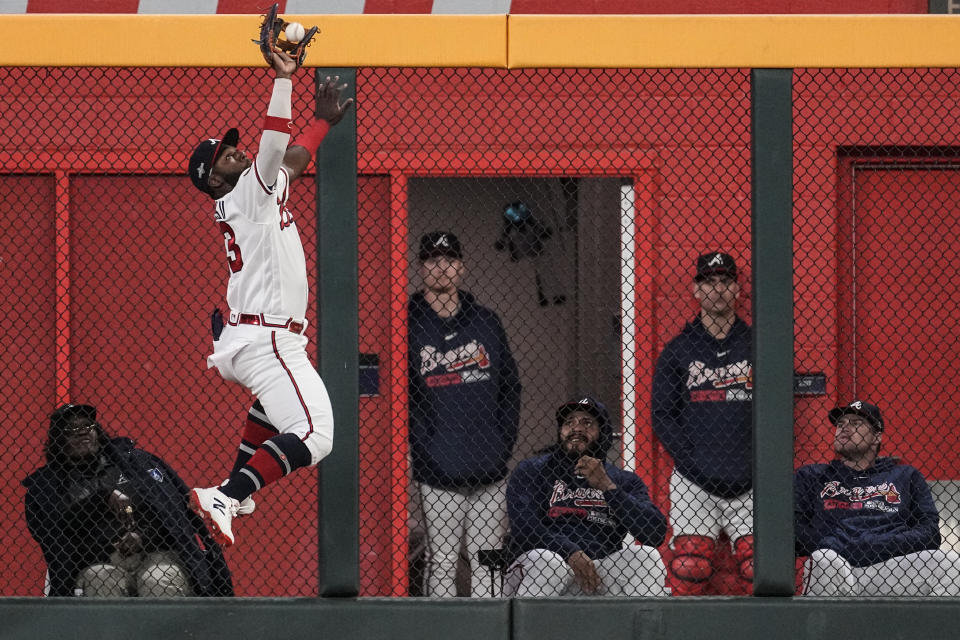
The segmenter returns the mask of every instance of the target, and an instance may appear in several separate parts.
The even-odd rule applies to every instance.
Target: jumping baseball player
[[[232,517],[252,510],[251,494],[298,468],[315,465],[331,452],[333,433],[332,409],[323,383],[307,356],[305,331],[308,289],[304,254],[299,234],[287,202],[291,182],[303,173],[330,127],[340,121],[353,102],[339,100],[343,86],[337,78],[327,78],[317,91],[316,121],[300,133],[290,146],[292,77],[299,65],[285,53],[277,51],[269,57],[275,78],[257,156],[253,160],[239,148],[239,131],[231,127],[222,138],[202,141],[190,157],[189,173],[194,185],[215,200],[214,218],[223,237],[230,275],[227,296],[230,312],[207,366],[217,368],[224,379],[243,384],[257,397],[272,428],[245,428],[237,468],[221,486],[191,490],[191,507],[204,518],[215,537],[224,547],[233,544]]]
[[[650,500],[644,483],[634,474],[617,468],[604,461],[613,436],[607,408],[593,397],[574,398],[557,409],[558,442],[551,452],[520,462],[511,475],[507,490],[512,562],[505,578],[505,594],[523,597],[575,595],[666,596],[665,571],[657,546],[663,543],[666,531],[666,518]],[[623,543],[628,532],[643,546]]]
[[[960,595],[960,553],[938,549],[941,543],[938,512],[925,479],[917,469],[892,458],[878,458],[885,425],[878,406],[860,400],[830,410],[829,421],[835,426],[834,450],[839,458],[828,464],[810,464],[799,468],[794,476],[796,547],[798,556],[809,556],[804,565],[802,594],[824,596],[893,596]]]
[[[673,595],[698,595],[707,594],[719,533],[724,531],[733,543],[740,589],[745,594],[751,592],[753,575],[752,420],[752,328],[735,313],[740,291],[736,264],[731,256],[717,251],[698,257],[692,293],[700,305],[700,314],[669,342],[657,361],[652,388],[652,428],[675,464],[670,481],[670,519],[673,532],[670,577]]]

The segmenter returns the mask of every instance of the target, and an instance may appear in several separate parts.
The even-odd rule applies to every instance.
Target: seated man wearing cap
[[[666,516],[650,501],[646,486],[635,474],[619,469],[604,461],[613,436],[608,411],[602,403],[588,396],[576,398],[560,406],[557,411],[558,442],[548,453],[522,461],[511,475],[507,489],[507,505],[510,522],[510,555],[513,559],[505,579],[505,595],[524,597],[578,595],[642,596],[667,596],[665,568],[657,547],[663,543],[666,531]],[[638,543],[623,544],[628,532]]]
[[[941,551],[938,512],[925,479],[918,470],[891,457],[878,457],[885,425],[877,405],[858,400],[831,410],[828,415],[835,428],[833,448],[839,458],[828,464],[810,464],[797,469],[794,481],[796,544],[797,556],[810,555],[804,565],[802,594],[824,596],[891,596],[960,595],[960,554],[953,551]]]
[[[156,456],[134,446],[132,439],[121,437],[111,438],[98,422],[95,406],[67,403],[51,414],[45,450],[46,464],[26,477],[25,517],[29,531],[40,546],[47,564],[50,596],[114,597],[233,596],[232,580],[221,549],[208,532],[201,518],[190,511],[187,505],[188,488],[169,465]]]

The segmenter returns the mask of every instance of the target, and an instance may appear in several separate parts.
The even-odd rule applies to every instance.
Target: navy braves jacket
[[[107,504],[106,497],[115,487],[130,497],[139,531],[144,538],[144,551],[175,550],[188,575],[193,594],[199,596],[233,596],[232,580],[221,549],[209,534],[202,520],[187,508],[188,487],[163,460],[134,446],[129,438],[115,438],[105,444],[96,463],[81,468],[53,461],[32,473],[22,482],[26,488],[25,513],[28,529],[41,548],[48,567],[51,596],[72,596],[78,573],[90,565],[108,561],[115,543],[123,533],[122,526]]]
[[[697,318],[685,326],[681,333],[667,344],[657,361],[652,387],[652,427],[658,438],[672,458],[679,473],[712,494],[729,499],[743,494],[752,488],[752,329],[738,317],[723,341],[715,339]]]
[[[556,446],[552,452],[520,462],[511,475],[507,489],[507,504],[510,523],[510,561],[523,552],[534,549],[546,549],[559,554],[565,559],[578,550],[582,550],[593,560],[601,559],[623,548],[623,540],[628,532],[641,544],[658,547],[664,542],[666,531],[666,517],[650,500],[646,486],[636,475],[605,462],[605,471],[618,488],[608,491],[602,491],[590,487],[586,480],[573,474],[574,463]]]
[[[871,468],[861,471],[853,470],[838,460],[827,464],[810,464],[797,469],[794,480],[796,543],[797,555],[808,555],[816,549],[833,549],[855,567],[864,567],[914,552],[939,548],[941,542],[938,512],[925,479],[917,469],[891,458],[879,458]]]
[[[478,304],[471,294],[460,291],[460,311],[451,318],[440,318],[420,294],[413,295],[409,304],[410,387],[409,402],[410,427],[409,431],[413,479],[438,488],[459,488],[486,485],[503,479],[518,435],[521,386],[516,365],[500,320],[493,311]]]

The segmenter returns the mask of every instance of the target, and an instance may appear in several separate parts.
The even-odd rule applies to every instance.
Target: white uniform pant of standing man
[[[462,542],[466,540],[466,549],[470,564],[471,585],[470,592],[472,597],[490,596],[489,571],[477,561],[478,550],[498,548],[501,544],[506,531],[506,481],[502,480],[493,484],[456,490],[452,489],[438,489],[420,482],[419,489],[426,522],[428,581],[429,595],[443,597],[457,596],[456,575]],[[499,581],[495,581],[494,595],[499,597]]]

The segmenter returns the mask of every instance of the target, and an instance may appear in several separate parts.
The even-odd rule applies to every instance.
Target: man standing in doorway
[[[506,526],[505,478],[518,433],[521,385],[517,369],[501,321],[493,311],[477,303],[473,295],[460,289],[465,269],[460,240],[451,232],[437,231],[424,235],[419,246],[419,272],[424,289],[413,296],[409,304],[410,438],[413,478],[418,487],[425,516],[429,594],[435,596],[456,596],[456,569],[463,539],[471,567],[471,595],[477,597],[489,594],[485,584],[485,571],[476,558],[480,549],[500,547]]]
[[[700,306],[700,313],[667,345],[657,361],[652,390],[652,424],[655,433],[675,463],[670,482],[670,516],[673,532],[673,557],[669,570],[674,595],[705,595],[711,577],[718,535],[724,531],[733,543],[740,585],[745,594],[751,590],[753,577],[752,418],[752,329],[735,311],[740,292],[737,267],[731,255],[713,251],[697,258],[693,294]]]

